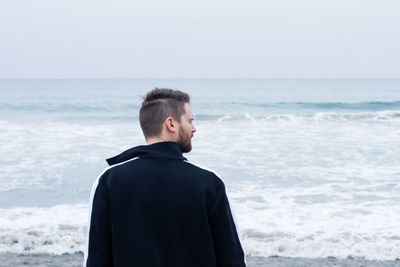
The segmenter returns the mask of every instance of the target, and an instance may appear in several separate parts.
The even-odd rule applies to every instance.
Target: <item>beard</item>
[[[191,142],[191,138],[192,132],[186,133],[181,129],[179,136],[179,140],[178,141],[179,146],[182,152],[182,153],[186,153],[190,152],[192,148]]]

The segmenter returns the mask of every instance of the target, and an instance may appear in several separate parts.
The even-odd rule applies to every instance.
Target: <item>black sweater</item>
[[[88,247],[85,255],[84,266],[117,266],[150,267],[239,267],[246,266],[244,253],[230,208],[223,181],[214,173],[191,164],[183,157],[178,144],[173,142],[163,142],[145,146],[134,147],[106,161],[111,165],[98,177],[93,186],[91,195],[90,220],[88,230]]]

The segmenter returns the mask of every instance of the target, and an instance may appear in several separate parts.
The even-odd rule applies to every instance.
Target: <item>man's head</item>
[[[139,118],[141,127],[148,144],[161,141],[173,141],[179,143],[182,152],[189,152],[191,149],[191,139],[196,130],[192,122],[194,118],[189,105],[190,99],[189,95],[180,91],[168,89],[160,89],[156,88],[148,93],[144,99],[139,114]]]

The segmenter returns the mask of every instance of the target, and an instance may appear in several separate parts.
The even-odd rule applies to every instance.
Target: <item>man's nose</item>
[[[192,125],[192,132],[196,132],[196,129],[194,125]]]

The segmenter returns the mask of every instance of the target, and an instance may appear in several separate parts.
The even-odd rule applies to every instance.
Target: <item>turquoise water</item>
[[[193,139],[193,151],[186,156],[189,160],[217,171],[225,181],[242,232],[245,249],[248,254],[266,256],[276,255],[294,257],[362,257],[391,261],[400,255],[400,156],[400,80],[153,80],[0,80],[0,143],[1,147],[0,202],[0,252],[29,252],[64,253],[84,250],[87,205],[91,184],[106,166],[104,159],[145,142],[138,123],[138,112],[142,96],[155,86],[179,89],[190,93],[197,131]]]

